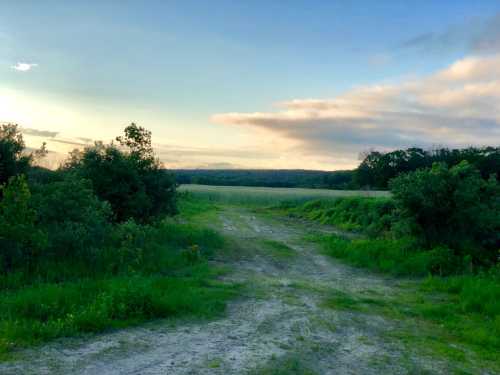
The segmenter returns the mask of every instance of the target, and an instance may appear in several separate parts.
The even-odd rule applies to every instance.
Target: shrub
[[[22,265],[29,269],[34,262],[41,256],[46,247],[46,237],[45,233],[35,226],[35,212],[30,206],[30,202],[31,194],[24,176],[19,176],[15,177],[11,177],[8,184],[0,187],[2,194],[2,198],[0,202],[0,269],[7,272]]]
[[[46,257],[54,259],[69,259],[90,261],[91,254],[104,244],[106,236],[110,229],[108,220],[111,216],[111,210],[107,202],[101,202],[94,194],[90,181],[82,179],[75,175],[67,175],[60,181],[34,185],[33,190],[32,205],[36,212],[36,224],[48,234],[48,246]]]
[[[176,196],[174,178],[163,170],[160,163],[154,156],[151,144],[151,133],[132,123],[125,131],[125,136],[116,138],[123,148],[118,147],[113,144],[105,145],[97,142],[93,147],[88,147],[82,152],[74,151],[65,165],[66,170],[73,171],[80,176],[91,181],[96,195],[101,199],[109,202],[113,210],[115,221],[122,222],[131,219],[142,222],[148,221],[152,217],[162,214],[172,214],[176,212],[175,200]]]
[[[435,164],[429,169],[424,169],[401,175],[390,182],[393,195],[403,226],[407,232],[422,239],[426,247],[430,248],[437,245],[445,245],[456,250],[459,255],[464,256],[469,255],[475,263],[484,264],[490,264],[496,262],[498,248],[500,247],[500,188],[498,182],[494,176],[487,180],[482,179],[479,170],[464,161],[450,169],[445,164]]]

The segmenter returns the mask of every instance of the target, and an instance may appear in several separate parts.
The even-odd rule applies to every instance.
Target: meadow
[[[187,192],[196,197],[204,199],[213,202],[232,204],[261,205],[273,205],[284,202],[293,203],[301,203],[315,199],[336,199],[342,197],[360,196],[367,197],[387,197],[391,194],[387,191],[355,190],[337,190],[321,189],[299,188],[282,188],[260,187],[228,186],[214,186],[189,184],[179,186],[178,191],[183,192]]]

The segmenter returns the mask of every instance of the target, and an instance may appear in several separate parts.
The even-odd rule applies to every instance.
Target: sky
[[[410,147],[458,147],[500,144],[500,1],[425,1],[325,1],[321,0],[253,1],[55,0],[0,0],[0,121],[20,124],[28,147],[37,148],[45,141],[50,152],[45,164],[55,168],[70,150],[91,145],[98,139],[108,143],[133,121],[152,131],[156,152],[167,168],[289,168],[333,170],[355,168],[363,152],[374,149],[382,151]]]

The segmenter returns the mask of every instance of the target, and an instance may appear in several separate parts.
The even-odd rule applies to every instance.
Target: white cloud
[[[19,62],[11,67],[15,70],[17,71],[24,72],[30,71],[33,68],[38,66],[39,65],[35,63],[31,63]]]
[[[297,154],[308,155],[335,161],[341,158],[351,160],[355,165],[358,153],[369,148],[392,149],[401,147],[443,145],[456,146],[500,144],[500,54],[485,56],[468,57],[451,64],[448,68],[426,77],[404,81],[397,84],[359,87],[332,99],[297,99],[278,104],[279,111],[271,112],[237,113],[239,112],[216,114],[212,118],[213,123],[248,126],[281,138],[284,144],[290,143]]]

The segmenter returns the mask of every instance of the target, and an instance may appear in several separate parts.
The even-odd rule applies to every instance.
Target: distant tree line
[[[430,167],[435,163],[444,163],[450,168],[465,160],[479,170],[482,177],[486,180],[492,174],[500,179],[500,147],[470,147],[461,149],[440,148],[429,150],[418,148],[410,148],[388,152],[374,151],[365,154],[361,163],[355,170],[328,171],[296,170],[222,169],[218,170],[200,169],[182,169],[174,170],[178,184],[192,184],[234,186],[288,187],[339,189],[377,189],[384,190],[389,188],[389,181],[402,173],[410,172]]]
[[[421,148],[410,148],[403,150],[397,150],[390,152],[371,151],[365,156],[353,175],[354,179],[352,184],[360,188],[388,189],[389,181],[402,173],[410,172],[425,168],[429,168],[435,163],[443,163],[450,167],[454,166],[465,160],[479,170],[479,172],[484,179],[488,178],[493,174],[497,179],[500,178],[500,147],[468,147],[470,148],[458,149],[441,148],[429,150],[425,150]]]
[[[229,170],[187,169],[174,170],[177,183],[182,184],[195,184],[210,185],[233,186],[252,186],[275,187],[288,187],[342,189],[350,189],[354,187],[353,182],[354,171],[350,170],[346,170],[330,172],[326,171],[302,170],[261,170],[255,169],[249,170],[233,169]]]

